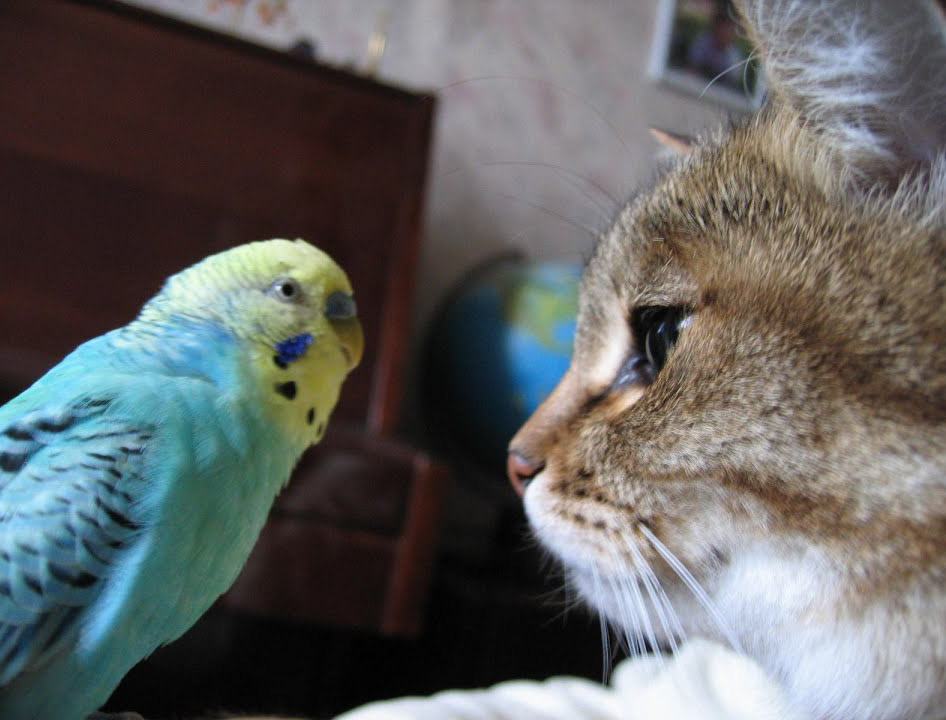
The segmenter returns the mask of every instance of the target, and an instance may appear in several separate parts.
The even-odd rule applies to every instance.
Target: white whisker
[[[602,665],[602,683],[606,684],[610,679],[612,658],[610,639],[610,632],[607,620],[601,612],[597,613],[599,621],[601,636],[603,658]],[[601,597],[601,582],[597,567],[597,565],[593,565],[591,570],[593,585],[593,590],[596,601]]]
[[[699,96],[701,99],[717,81],[732,71],[742,66],[748,67],[748,66],[751,61],[751,57],[740,61],[728,67],[719,73],[714,78],[710,79]]]
[[[625,632],[617,634],[615,638],[617,644],[623,648],[625,652],[632,655],[636,655],[636,652],[632,637],[626,629],[629,627],[627,614],[625,608],[624,600],[620,593],[611,579],[606,577],[605,580],[610,588],[610,594],[617,606],[616,610],[619,616],[614,621],[616,625],[625,630]]]
[[[645,559],[646,569],[651,578],[652,583],[667,610],[672,627],[674,636],[682,642],[686,642],[687,638],[687,634],[682,625],[676,612],[659,579],[649,563]],[[675,642],[673,640],[671,643],[674,653],[678,649]]]
[[[635,633],[635,655],[647,655],[648,647],[655,650],[656,642],[655,634],[650,622],[650,617],[645,606],[633,571],[625,563],[618,551],[614,549],[612,554],[613,562],[616,567],[614,574],[616,581],[615,588],[619,597],[623,599],[625,610],[624,615],[632,620]]]
[[[643,571],[646,580],[657,596],[657,600],[655,602],[665,608],[670,625],[671,635],[675,638],[686,639],[686,633],[673,606],[651,564],[644,556],[640,549],[635,543],[633,547],[636,552],[638,558],[643,567]]]
[[[600,234],[598,231],[570,218],[563,214],[555,211],[540,204],[512,194],[500,192],[493,192],[489,190],[485,191],[508,201],[515,202],[531,208],[540,212],[585,233],[592,239],[598,238]]]
[[[619,586],[612,577],[608,577],[608,581],[617,604],[620,616],[620,622],[625,648],[628,654],[638,656],[645,654],[646,648],[643,632],[641,628],[639,615],[630,608],[631,597],[625,592],[625,588]]]
[[[576,598],[573,597],[572,586],[567,580],[563,583],[562,587],[564,598],[563,604],[564,606],[564,613],[566,613],[578,604]]]
[[[671,625],[668,615],[673,613],[672,607],[664,606],[665,594],[662,599],[657,590],[655,584],[659,584],[647,561],[632,538],[627,538],[626,543],[632,555],[635,567],[642,579],[648,596],[657,614],[661,626],[674,654],[677,652],[677,646],[674,629]]]
[[[649,528],[643,524],[639,526],[642,533],[662,557],[680,578],[707,612],[721,633],[734,650],[742,652],[741,644],[701,585],[679,559],[656,536]]]
[[[549,162],[522,160],[504,160],[500,161],[482,161],[474,163],[473,167],[519,167],[549,169],[562,174],[574,180],[581,180],[583,185],[571,184],[574,188],[578,189],[601,210],[610,214],[621,205],[618,200],[610,191],[590,177],[566,167]],[[462,166],[446,170],[439,174],[438,178],[445,178],[458,173],[469,171],[470,167]],[[605,197],[611,204],[607,206],[603,205],[600,199],[593,196],[587,191],[587,187],[591,187]]]
[[[578,192],[595,207],[598,215],[597,219],[606,225],[612,220],[614,213],[614,208],[618,205],[607,206],[592,195],[589,191],[574,180],[566,176],[561,179],[571,187]]]
[[[622,579],[625,585],[629,586],[634,598],[647,638],[647,644],[649,645],[651,652],[655,654],[662,663],[663,661],[663,656],[656,638],[656,635],[647,606],[640,589],[637,577],[637,573],[633,572],[622,573]]]

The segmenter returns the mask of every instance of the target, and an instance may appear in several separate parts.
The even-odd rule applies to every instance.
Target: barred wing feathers
[[[0,427],[0,688],[23,672],[39,667],[73,639],[83,613],[95,602],[120,555],[141,531],[136,515],[135,498],[141,496],[143,458],[153,431],[149,427],[109,416],[109,399],[88,399],[65,406],[50,406],[24,414]]]

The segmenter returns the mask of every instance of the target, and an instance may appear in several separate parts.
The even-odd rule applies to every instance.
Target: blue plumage
[[[82,720],[104,702],[122,677],[140,659],[186,630],[235,579],[261,528],[273,499],[287,477],[300,451],[278,434],[257,406],[236,390],[247,385],[233,348],[211,332],[206,335],[207,357],[213,357],[214,374],[180,374],[178,347],[188,347],[196,341],[191,328],[184,339],[165,338],[157,353],[122,352],[120,331],[87,343],[0,412],[0,535],[0,717],[4,720]],[[80,376],[82,394],[74,394]]]
[[[133,664],[186,631],[235,580],[258,536],[277,492],[283,487],[303,450],[322,436],[322,425],[311,422],[316,411],[326,420],[335,406],[342,381],[362,356],[363,338],[357,318],[336,319],[325,314],[327,295],[352,292],[346,276],[326,254],[300,241],[275,240],[238,247],[211,257],[173,277],[132,323],[80,346],[21,395],[0,408],[0,720],[82,720],[102,705]],[[276,291],[286,285],[299,291],[287,294]]]
[[[24,415],[5,428],[0,438],[0,455],[16,460],[0,473],[0,687],[8,684],[22,672],[38,668],[75,634],[81,608],[88,606],[101,593],[102,583],[123,548],[132,543],[140,527],[134,518],[133,497],[141,494],[143,452],[154,431],[149,423],[117,422],[106,418],[108,399],[84,400],[68,406],[48,406]]]

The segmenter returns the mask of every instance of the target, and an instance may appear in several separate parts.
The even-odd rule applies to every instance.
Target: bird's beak
[[[341,346],[342,351],[347,360],[349,370],[353,370],[360,362],[363,356],[364,344],[364,335],[360,322],[356,317],[351,319],[336,323],[336,330]]]

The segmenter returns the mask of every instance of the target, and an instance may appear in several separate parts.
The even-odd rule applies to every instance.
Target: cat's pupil
[[[678,338],[681,325],[689,314],[684,308],[674,307],[650,307],[641,309],[636,313],[635,332],[637,336],[637,347],[643,349],[643,354],[650,366],[654,375],[662,369],[670,352]]]
[[[645,346],[647,359],[655,369],[659,370],[663,367],[669,350],[676,341],[677,334],[675,325],[665,319],[660,321],[646,333]]]

